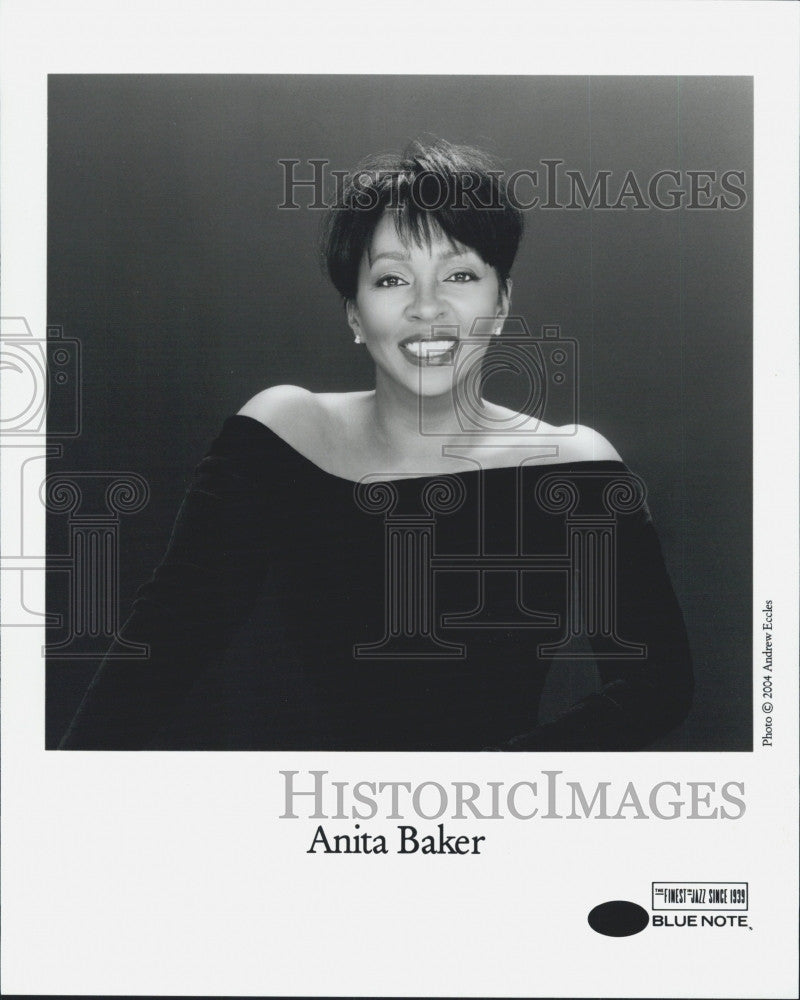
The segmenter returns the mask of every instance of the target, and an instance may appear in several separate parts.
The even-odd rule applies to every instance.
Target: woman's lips
[[[458,345],[458,339],[453,337],[438,337],[434,338],[411,338],[400,343],[399,348],[409,362],[418,366],[432,366],[453,365],[456,349]]]

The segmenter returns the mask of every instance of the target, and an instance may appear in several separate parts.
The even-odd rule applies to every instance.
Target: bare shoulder
[[[601,433],[586,425],[573,425],[555,426],[547,423],[537,417],[531,416],[519,422],[521,414],[500,405],[484,400],[487,414],[495,420],[508,421],[514,428],[513,434],[509,436],[507,443],[516,447],[523,441],[537,447],[549,446],[557,462],[598,461],[623,461],[615,448]]]
[[[315,394],[299,385],[283,384],[269,387],[258,393],[245,403],[238,412],[239,415],[250,417],[259,421],[283,437],[288,438],[303,434],[304,430],[318,417],[319,405]]]
[[[616,449],[601,433],[586,425],[567,425],[559,427],[548,424],[532,417],[529,422],[518,428],[518,432],[530,431],[530,444],[555,446],[558,462],[603,461],[623,461]]]
[[[239,415],[251,417],[261,422],[297,450],[320,466],[327,468],[331,462],[331,457],[347,451],[354,438],[354,427],[358,426],[365,402],[372,394],[361,392],[346,393],[326,392],[316,393],[296,385],[283,384],[270,387],[255,395],[238,411]]]
[[[572,440],[564,441],[563,450],[569,456],[567,460],[574,461],[622,461],[621,457],[615,447],[602,434],[590,427],[583,425],[575,425],[574,429],[575,433],[569,436]]]

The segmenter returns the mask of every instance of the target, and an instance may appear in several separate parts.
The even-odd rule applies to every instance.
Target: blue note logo
[[[588,923],[593,930],[600,934],[613,937],[622,937],[634,935],[645,929],[649,923],[649,914],[644,908],[633,902],[622,900],[613,900],[595,906],[588,915]]]

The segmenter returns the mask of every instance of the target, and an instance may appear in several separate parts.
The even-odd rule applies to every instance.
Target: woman
[[[522,232],[522,215],[510,201],[500,172],[481,151],[435,141],[413,143],[401,159],[374,158],[353,174],[326,222],[322,244],[329,275],[343,299],[355,349],[368,351],[376,368],[373,391],[315,394],[295,385],[266,388],[226,420],[186,495],[165,558],[138,594],[122,637],[151,646],[145,663],[106,658],[64,740],[63,748],[208,748],[369,750],[634,749],[645,746],[683,720],[691,697],[691,665],[684,626],[644,502],[644,488],[604,437],[587,427],[555,427],[483,399],[479,377],[484,358],[510,318],[511,270]],[[600,688],[553,722],[537,725],[538,707],[548,670],[587,656],[597,661]],[[541,350],[523,338],[512,346],[521,355]]]

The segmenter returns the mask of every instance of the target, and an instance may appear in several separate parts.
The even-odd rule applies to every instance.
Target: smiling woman
[[[684,627],[645,503],[644,485],[622,463],[614,448],[591,428],[552,426],[489,401],[473,386],[510,316],[511,270],[522,233],[522,216],[508,198],[500,171],[481,151],[437,141],[413,143],[402,157],[372,159],[353,172],[323,231],[323,255],[358,349],[368,351],[376,369],[374,390],[348,393],[312,393],[299,386],[268,387],[230,417],[195,473],[162,563],[140,590],[121,639],[150,645],[147,664],[120,661],[110,650],[63,741],[63,748],[335,749],[340,750],[631,749],[644,747],[682,721],[691,697],[691,665]],[[588,657],[598,666],[597,689],[552,723],[539,724],[538,708],[548,670]]]

